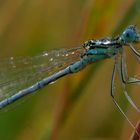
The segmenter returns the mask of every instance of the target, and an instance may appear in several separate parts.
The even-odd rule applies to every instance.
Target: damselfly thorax
[[[86,54],[89,55],[93,55],[92,50],[93,52],[93,49],[95,54],[95,50],[98,50],[99,48],[100,52],[99,55],[106,55],[106,57],[111,57],[116,55],[117,54],[122,52],[122,46],[119,41],[119,37],[113,38],[108,38],[110,37],[106,38],[105,38],[97,40],[92,40],[94,39],[85,42],[83,45],[83,46],[86,50],[85,56]],[[94,55],[96,55],[99,53],[97,52],[98,53]]]

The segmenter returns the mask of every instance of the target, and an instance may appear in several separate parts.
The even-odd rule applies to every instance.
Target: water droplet
[[[44,56],[48,56],[48,53],[46,52],[42,55]]]
[[[52,59],[51,57],[49,61],[53,61],[53,57]]]
[[[14,58],[15,57],[10,57],[10,60],[13,60]]]

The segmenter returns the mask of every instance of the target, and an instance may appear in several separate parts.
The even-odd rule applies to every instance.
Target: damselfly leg
[[[133,52],[136,57],[137,57],[138,61],[140,61],[140,53],[134,48],[132,44],[129,44],[129,46]]]
[[[115,90],[115,83],[114,85],[115,81],[115,77],[118,69],[118,63],[115,59],[115,63],[113,69],[111,83],[111,96],[112,98],[114,103],[118,109],[126,119],[128,122],[132,127],[140,138],[139,132],[138,134],[137,129],[135,126],[127,116],[123,110],[120,106],[116,99],[115,98],[115,93],[114,88]],[[117,60],[117,57],[116,58]]]
[[[129,102],[137,111],[138,112],[140,112],[140,110],[131,98],[127,93],[125,86],[126,88],[126,84],[140,84],[140,80],[132,77],[129,77],[126,66],[126,58],[124,50],[121,57],[121,63],[120,70],[121,68],[120,73],[122,74],[120,74],[123,84],[122,82],[124,90],[124,94],[126,98]],[[140,54],[136,51],[135,49],[136,54]],[[133,47],[132,44],[131,46]]]
[[[135,78],[133,77],[129,77],[128,72],[127,74],[126,63],[126,59],[125,52],[122,53],[121,65],[121,69],[122,81],[126,84],[140,84],[140,79]],[[139,62],[140,60],[140,53],[136,51],[134,47],[130,44],[130,47],[136,57]]]

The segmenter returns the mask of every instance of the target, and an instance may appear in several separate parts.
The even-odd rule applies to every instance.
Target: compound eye
[[[122,35],[124,41],[129,43],[130,42],[134,42],[136,39],[136,35],[135,31],[131,29],[128,29],[124,31]]]

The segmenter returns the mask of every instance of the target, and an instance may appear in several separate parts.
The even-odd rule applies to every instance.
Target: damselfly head
[[[119,40],[122,45],[132,43],[136,43],[140,41],[140,36],[137,31],[136,26],[132,25],[131,25],[127,27],[122,34],[119,39]]]

